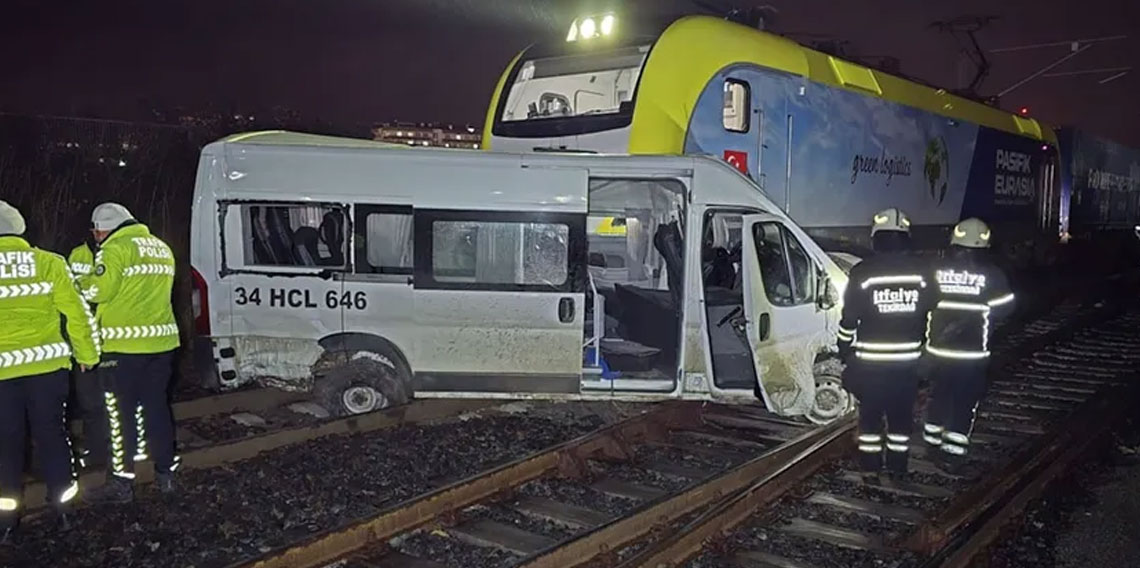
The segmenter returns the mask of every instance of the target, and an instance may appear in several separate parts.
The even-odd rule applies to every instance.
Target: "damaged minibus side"
[[[692,399],[755,404],[758,400],[775,413],[824,423],[852,409],[853,402],[839,384],[833,339],[847,267],[822,250],[747,178],[719,161],[702,157],[527,155],[395,149],[382,144],[293,133],[267,133],[232,137],[204,148],[195,192],[192,255],[199,359],[215,387],[228,390],[250,382],[309,392],[334,415],[356,414],[427,397],[595,399]]]

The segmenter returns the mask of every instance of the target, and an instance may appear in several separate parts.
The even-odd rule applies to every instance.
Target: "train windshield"
[[[631,112],[637,83],[650,48],[646,45],[585,54],[564,55],[524,60],[518,68],[502,109],[500,122],[505,123],[588,116],[603,116]]]

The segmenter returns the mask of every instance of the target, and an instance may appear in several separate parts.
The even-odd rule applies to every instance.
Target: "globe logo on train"
[[[925,150],[923,171],[930,197],[940,205],[943,203],[948,190],[949,162],[949,154],[945,140],[941,136],[929,139]]]

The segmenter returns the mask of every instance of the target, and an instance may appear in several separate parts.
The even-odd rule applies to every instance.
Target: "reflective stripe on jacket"
[[[984,359],[990,356],[989,342],[995,326],[1012,312],[1014,297],[1005,274],[998,267],[974,254],[964,252],[937,263],[933,274],[939,293],[939,300],[930,314],[927,326],[927,352],[938,358],[963,360]]]
[[[104,343],[104,350],[109,353],[134,354],[148,354],[168,352],[179,347],[180,341],[171,302],[171,294],[174,280],[175,262],[171,249],[161,240],[153,236],[144,224],[122,226],[106,238],[95,255],[95,269],[92,274],[81,279],[84,298],[97,305],[96,315]]]
[[[4,320],[0,328],[0,380],[43,374],[71,367],[71,356],[81,364],[92,366],[99,362],[100,342],[94,317],[81,297],[66,262],[61,256],[32,247],[22,238],[14,236],[0,236],[0,312]],[[69,340],[65,340],[60,327],[60,314],[65,317]]]
[[[862,261],[852,268],[845,295],[838,335],[839,346],[851,345],[856,357],[864,361],[885,362],[915,361],[921,357],[927,315],[935,298],[935,292],[927,276],[929,267],[924,260],[904,254],[880,254]]]

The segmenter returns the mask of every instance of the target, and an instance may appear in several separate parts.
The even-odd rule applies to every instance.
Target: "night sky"
[[[562,36],[574,14],[615,4],[655,12],[699,11],[697,3],[685,0],[297,0],[178,0],[61,2],[54,0],[4,0],[0,18],[1,110],[8,112],[142,120],[151,118],[150,108],[240,110],[256,114],[278,105],[351,129],[389,120],[481,122],[495,80],[513,55],[534,40]],[[900,58],[904,73],[941,85],[958,86],[964,75],[955,39],[927,27],[933,21],[969,14],[1001,16],[978,36],[986,48],[1132,33],[1140,22],[1140,2],[1133,0],[831,0],[768,0],[780,10],[777,28],[802,39],[825,38],[848,40],[851,51],[867,56],[890,55]],[[1139,69],[1109,84],[1097,85],[1098,76],[1038,78],[1002,101],[1009,110],[1028,105],[1033,115],[1052,123],[1074,124],[1130,144],[1140,145],[1140,34],[1127,40],[1097,45],[1056,71],[1134,65]],[[1065,47],[992,56],[994,71],[981,90],[986,94],[997,92],[1066,53]],[[709,0],[705,3],[743,6],[762,2]]]

